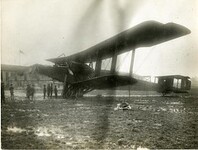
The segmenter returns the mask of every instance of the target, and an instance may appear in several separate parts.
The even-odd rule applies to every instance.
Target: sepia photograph
[[[135,149],[139,150],[160,149],[198,149],[198,25],[198,0],[72,0],[1,0],[1,126],[1,149]]]

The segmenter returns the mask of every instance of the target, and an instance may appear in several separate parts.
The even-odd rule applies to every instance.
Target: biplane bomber
[[[98,44],[78,53],[69,56],[57,58],[47,59],[55,65],[53,66],[35,65],[34,70],[40,73],[51,77],[56,80],[60,81],[64,83],[63,92],[63,97],[77,97],[82,96],[86,93],[96,89],[106,89],[115,87],[119,86],[132,85],[140,81],[133,76],[133,68],[135,57],[135,52],[137,48],[144,47],[150,47],[189,34],[190,30],[185,27],[178,24],[172,23],[163,24],[155,21],[146,21],[120,33]],[[130,64],[130,70],[128,74],[119,73],[116,69],[118,55],[132,50]],[[162,77],[158,77],[159,85],[158,91],[163,93],[173,91],[180,92],[179,87],[172,88],[175,76],[169,76],[168,78]],[[176,76],[176,77],[181,83],[182,92],[189,90],[190,81],[188,77]],[[109,70],[102,70],[102,61],[105,59],[111,59],[111,66]]]

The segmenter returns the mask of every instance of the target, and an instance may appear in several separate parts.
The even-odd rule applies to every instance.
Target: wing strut
[[[130,71],[129,76],[133,76],[133,70],[135,57],[135,50],[136,49],[132,50],[131,58]]]
[[[131,57],[130,70],[129,75],[130,77],[133,76],[133,70],[135,57],[135,49],[133,49],[132,52]],[[128,93],[129,91],[129,100],[131,100],[130,94],[131,96],[130,90],[131,92],[130,84],[128,85],[129,87],[128,91],[129,89]]]

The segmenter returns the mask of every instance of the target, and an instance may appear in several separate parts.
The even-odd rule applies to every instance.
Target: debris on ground
[[[128,104],[130,103],[124,102],[120,103],[118,103],[116,108],[113,109],[116,110],[130,110],[131,108],[132,107]]]

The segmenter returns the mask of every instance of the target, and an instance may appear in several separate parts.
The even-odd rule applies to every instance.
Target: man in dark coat
[[[29,100],[30,100],[31,90],[31,88],[29,84],[28,83],[26,90],[26,95],[28,99]]]
[[[4,83],[2,81],[1,86],[1,103],[5,103],[5,94],[4,87]]]
[[[57,98],[58,90],[57,91],[57,87],[56,84],[54,88],[55,98]]]
[[[9,88],[11,97],[11,100],[14,101],[14,88],[12,84],[11,84]]]
[[[34,100],[35,88],[33,84],[31,88],[31,92],[32,102]]]
[[[43,87],[43,95],[45,100],[46,94],[46,89],[47,91],[46,86],[45,84]]]
[[[47,95],[49,99],[50,93],[50,84],[48,84],[47,87]]]
[[[53,84],[51,82],[50,91],[50,96],[52,99],[53,91]]]

